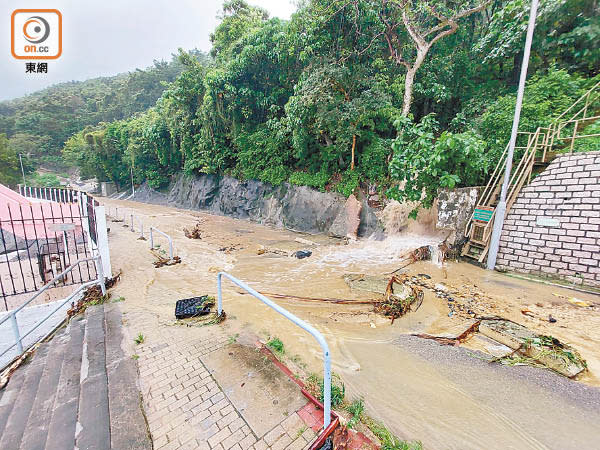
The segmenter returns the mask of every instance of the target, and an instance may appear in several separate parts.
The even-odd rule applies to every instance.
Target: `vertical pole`
[[[153,238],[152,227],[150,227],[150,248],[153,249],[154,247],[153,242]]]
[[[132,197],[136,196],[135,195],[135,189],[133,175],[133,165],[132,163],[131,172],[131,179],[132,193]]]
[[[111,276],[112,270],[111,265],[106,222],[105,207],[103,206],[98,206],[94,208],[95,213],[96,225],[97,230],[96,230],[98,253],[102,262],[102,271],[105,277]]]
[[[328,348],[324,353],[324,397],[323,401],[324,405],[324,428],[328,428],[326,427],[329,426],[331,418],[331,360]]]
[[[518,129],[526,79],[530,53],[538,5],[538,0],[532,0],[529,20],[520,77],[514,116],[504,177],[504,181],[502,187],[500,201],[495,211],[495,217],[489,252],[487,260],[487,269],[492,270],[495,268],[501,234],[506,211],[506,198],[510,180],[514,151]]]
[[[576,135],[578,127],[578,120],[575,121],[575,122],[573,134],[571,141],[570,150],[570,154],[574,153],[573,152],[575,139],[576,139]]]
[[[220,272],[217,277],[218,300],[218,315],[221,316],[222,312],[222,275]]]
[[[21,167],[23,182],[24,185],[26,185],[26,183],[25,178],[23,165],[22,160],[22,156],[23,155],[19,154],[20,165]]]
[[[97,257],[95,261],[96,263],[96,267],[98,278],[97,278],[101,288],[101,291],[104,297],[106,294],[106,289],[105,280],[102,261],[100,257]]]
[[[10,315],[10,316],[13,332],[15,339],[15,343],[17,347],[19,354],[19,355],[23,353],[23,348],[20,335],[15,313],[13,311]]]
[[[131,223],[131,232],[135,232],[134,227],[134,218],[133,214],[130,215]]]

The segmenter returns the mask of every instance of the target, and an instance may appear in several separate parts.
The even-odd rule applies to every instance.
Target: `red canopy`
[[[31,201],[0,183],[0,226],[4,231],[27,240],[56,237],[56,228],[51,224],[73,224],[75,233],[79,235],[82,233],[81,216],[78,203],[60,203],[44,200],[35,200]]]

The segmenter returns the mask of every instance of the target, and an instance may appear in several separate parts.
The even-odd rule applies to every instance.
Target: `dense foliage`
[[[146,110],[153,105],[165,89],[165,84],[174,81],[181,72],[183,67],[176,57],[171,63],[157,61],[150,68],[110,77],[97,78],[81,82],[62,83],[24,97],[10,101],[0,102],[0,132],[7,134],[12,148],[18,153],[32,157],[39,163],[51,166],[61,163],[60,156],[63,145],[70,136],[89,125],[95,125],[101,122],[109,122],[128,117],[137,112]]]
[[[40,153],[64,142],[63,159],[80,167],[82,175],[115,181],[119,186],[146,181],[153,187],[164,187],[176,171],[228,174],[244,179],[257,179],[275,184],[287,182],[350,194],[360,185],[376,184],[398,199],[420,201],[429,207],[438,188],[482,184],[508,140],[530,3],[524,0],[464,1],[432,0],[305,0],[289,21],[268,17],[268,13],[241,0],[225,1],[221,21],[210,37],[213,47],[209,57],[181,51],[176,63],[149,71],[168,85],[142,76],[141,101],[121,81],[116,88],[104,84],[102,100],[92,95],[78,106],[69,102],[69,114],[54,125],[62,132],[50,135],[33,134],[29,123],[48,118],[52,91],[12,102],[13,112],[0,115],[0,128],[8,127],[13,148],[35,147]],[[593,0],[541,0],[520,129],[533,132],[537,126],[547,124],[599,79],[600,53],[596,44],[600,33],[598,3]],[[15,105],[34,97],[38,103],[19,112]]]

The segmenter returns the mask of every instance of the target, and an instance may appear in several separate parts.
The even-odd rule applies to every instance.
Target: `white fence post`
[[[98,206],[94,208],[95,213],[97,244],[98,252],[102,260],[103,272],[105,277],[112,277],[112,271],[111,267],[109,246],[108,242],[107,227],[105,211],[105,206]]]

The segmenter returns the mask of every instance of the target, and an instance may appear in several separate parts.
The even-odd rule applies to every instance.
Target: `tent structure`
[[[10,240],[2,237],[2,233],[12,236],[14,241],[19,238],[27,241],[32,240],[56,238],[58,227],[54,224],[71,224],[68,231],[74,231],[76,235],[82,235],[82,218],[78,204],[72,203],[61,203],[44,200],[31,201],[0,183],[0,240],[8,242]]]

